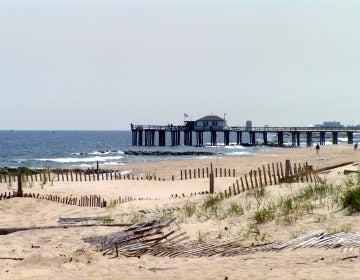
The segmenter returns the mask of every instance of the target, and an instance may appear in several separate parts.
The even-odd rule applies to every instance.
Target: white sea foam
[[[242,152],[241,151],[237,152],[225,153],[225,155],[236,156],[245,156],[256,155],[256,154],[248,152]]]
[[[102,163],[102,165],[122,165],[125,163],[111,161],[109,162]]]
[[[111,151],[110,150],[106,150],[104,151],[95,151],[91,153],[88,154],[90,155],[106,155],[111,153]]]
[[[80,164],[79,166],[83,168],[90,168],[94,166],[95,165],[85,164]]]
[[[127,170],[123,171],[120,171],[121,176],[122,175],[126,175],[130,173],[131,173],[132,170]]]
[[[43,161],[49,161],[61,163],[67,163],[86,162],[94,162],[98,161],[101,162],[105,162],[109,160],[118,160],[124,158],[121,156],[114,156],[104,157],[94,156],[96,157],[84,158],[58,158],[38,159],[36,160]]]
[[[217,157],[215,156],[201,156],[192,158],[193,159],[212,159]]]
[[[224,146],[225,149],[244,149],[246,148],[240,145],[232,145],[230,146]]]

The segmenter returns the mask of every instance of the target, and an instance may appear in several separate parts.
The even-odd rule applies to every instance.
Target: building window
[[[207,127],[208,125],[208,121],[204,121],[203,124],[204,127]]]
[[[215,126],[217,126],[217,121],[212,121],[212,125]]]

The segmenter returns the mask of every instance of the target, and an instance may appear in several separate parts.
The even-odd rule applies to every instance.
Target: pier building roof
[[[207,116],[206,116],[202,118],[197,120],[198,121],[224,121],[224,119],[218,116],[214,115],[209,115]]]

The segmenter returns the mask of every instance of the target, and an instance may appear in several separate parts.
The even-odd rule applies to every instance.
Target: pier
[[[261,144],[261,145],[284,146],[284,142],[285,136],[290,137],[292,146],[296,147],[301,145],[301,139],[309,147],[313,145],[315,136],[319,145],[325,145],[326,139],[330,140],[334,144],[338,144],[340,135],[347,138],[347,144],[354,144],[354,133],[360,133],[360,127],[267,127],[240,127],[236,126],[232,127],[212,127],[212,126],[204,128],[194,126],[194,122],[185,122],[185,125],[131,125],[132,137],[132,146],[167,146],[165,145],[173,146],[183,145],[188,146],[204,146],[204,134],[207,133],[210,138],[210,144],[215,147],[218,143],[218,135],[222,134],[224,139],[223,143],[225,146],[230,145],[230,136],[233,135],[236,140],[236,145],[247,145],[249,146]],[[269,134],[276,135],[275,142],[269,142]],[[248,142],[243,142],[244,136],[247,136]],[[260,138],[263,142],[255,141]]]

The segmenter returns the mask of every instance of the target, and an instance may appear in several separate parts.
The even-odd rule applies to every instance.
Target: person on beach
[[[354,150],[357,150],[358,146],[358,143],[355,143],[354,146]]]
[[[319,154],[320,148],[319,142],[318,144],[317,142],[316,149],[316,154]]]

